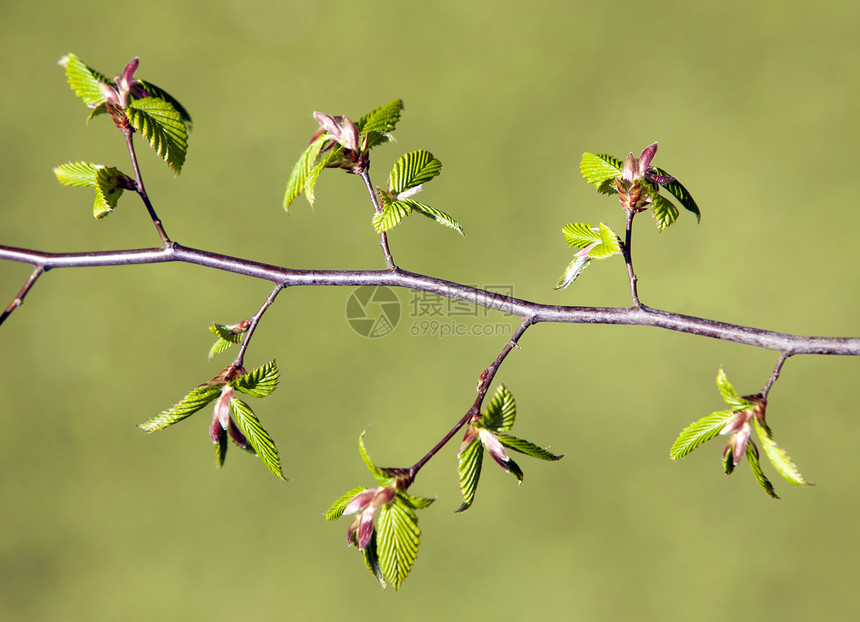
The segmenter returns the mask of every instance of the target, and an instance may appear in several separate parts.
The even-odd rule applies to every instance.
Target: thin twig
[[[479,414],[484,399],[499,368],[507,355],[513,348],[518,347],[517,343],[523,334],[534,322],[534,318],[530,316],[524,319],[512,336],[507,342],[493,363],[482,372],[478,384],[478,396],[472,406],[461,419],[455,425],[427,454],[407,471],[408,475],[407,487],[416,477],[419,470],[451,440],[463,426]]]
[[[632,226],[636,211],[632,209],[626,209],[626,222],[625,241],[622,248],[623,255],[627,270],[630,287],[630,292],[632,304],[634,308],[639,308],[642,306],[638,296],[638,289],[637,285],[638,279],[633,269],[631,248],[632,244]]]
[[[36,266],[25,284],[16,297],[0,315],[0,325],[2,325],[6,318],[17,308],[22,305],[25,297],[38,278],[40,276],[47,270],[41,265],[36,265]]]
[[[143,202],[156,229],[161,239],[164,246],[169,246],[171,242],[165,230],[161,221],[158,217],[145,189],[139,167],[135,149],[133,143],[133,130],[123,131],[135,175],[136,191]]]
[[[766,399],[770,390],[779,377],[782,368],[785,362],[793,354],[788,351],[782,352],[772,373],[768,381],[760,394]]]
[[[84,253],[49,253],[0,245],[0,259],[29,263],[49,269],[179,262],[188,263],[268,281],[286,286],[347,286],[380,285],[405,288],[434,294],[525,318],[531,316],[535,322],[630,325],[648,326],[783,352],[789,351],[794,355],[804,354],[860,356],[860,337],[826,337],[793,335],[664,311],[643,305],[639,308],[566,306],[542,304],[404,270],[303,270],[280,267],[226,255],[195,249],[172,243],[169,247]]]
[[[233,367],[238,368],[244,366],[244,356],[253,335],[258,325],[260,320],[267,309],[273,304],[276,297],[284,288],[284,284],[276,284],[266,300],[254,316],[253,316],[238,353],[233,363]]]
[[[375,213],[381,213],[383,210],[369,177],[369,169],[365,168],[359,174],[364,183],[369,195],[374,208]],[[388,246],[387,235],[385,231],[380,233],[380,245],[383,251],[386,263],[389,270],[395,270],[397,269]]]

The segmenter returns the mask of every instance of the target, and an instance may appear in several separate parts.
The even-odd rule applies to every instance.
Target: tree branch
[[[188,263],[268,281],[285,286],[347,286],[378,285],[407,288],[466,302],[524,318],[532,317],[534,322],[604,324],[650,326],[787,353],[792,356],[802,354],[860,356],[860,337],[826,337],[793,335],[664,311],[642,305],[638,308],[566,306],[542,304],[512,297],[461,284],[403,270],[318,270],[290,269],[186,247],[176,243],[165,247],[116,251],[73,253],[50,253],[0,245],[0,259],[32,264],[46,271],[56,268],[71,268],[175,262]]]

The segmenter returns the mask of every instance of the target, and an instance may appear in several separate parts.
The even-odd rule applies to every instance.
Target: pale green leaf
[[[104,166],[85,162],[70,162],[57,166],[53,170],[59,182],[67,186],[83,187],[94,186],[97,171]]]
[[[514,426],[516,415],[516,405],[514,397],[503,383],[496,390],[479,422],[479,426],[486,428],[495,432],[505,432],[510,430]]]
[[[96,195],[94,203],[93,212],[95,218],[99,219],[103,218],[112,212],[124,190],[131,183],[127,176],[117,169],[113,167],[99,167],[96,173],[95,179]]]
[[[392,134],[400,117],[400,114],[403,108],[403,100],[397,99],[381,107],[376,109],[365,115],[358,121],[357,126],[362,135],[368,135],[368,148],[372,148],[376,146],[393,140]]]
[[[603,154],[596,154],[587,152],[583,154],[580,166],[581,173],[588,183],[594,184],[600,188],[605,182],[609,182],[614,179],[622,177],[622,162],[609,155]]]
[[[269,396],[274,391],[278,384],[279,380],[279,371],[275,360],[272,360],[240,378],[231,384],[238,390],[254,397],[260,398]]]
[[[150,96],[161,99],[167,102],[179,113],[182,120],[186,125],[187,129],[191,131],[192,120],[190,115],[177,99],[167,92],[159,87],[149,82],[141,80],[137,80],[138,83]]]
[[[526,440],[505,434],[497,434],[499,440],[505,447],[526,455],[543,460],[550,461],[556,461],[562,458],[564,455],[557,455]]]
[[[325,156],[318,161],[311,170],[307,179],[303,191],[312,208],[315,201],[315,186],[322,171],[334,165],[343,158],[344,151],[343,147],[337,145]]]
[[[398,491],[397,495],[401,501],[411,508],[416,510],[419,509],[424,509],[430,506],[434,502],[436,501],[436,498],[428,498],[410,494],[404,491]]]
[[[600,244],[591,249],[588,254],[590,259],[602,259],[616,255],[621,254],[620,242],[618,237],[613,230],[601,222],[598,228],[598,233],[600,240]]]
[[[664,188],[677,199],[682,206],[689,211],[695,214],[697,218],[697,222],[700,222],[701,216],[700,210],[691,195],[683,185],[675,179],[674,181],[662,186]],[[665,170],[655,167],[656,172],[660,175],[665,176],[671,176]]]
[[[405,191],[422,185],[441,173],[442,163],[426,150],[418,150],[403,155],[394,165],[390,173],[388,188],[390,193],[396,196]]]
[[[148,432],[153,432],[165,428],[182,420],[206,406],[221,393],[221,385],[202,385],[192,390],[179,402],[170,409],[165,411],[143,423],[138,424],[138,428]]]
[[[346,507],[355,496],[367,489],[359,487],[349,491],[337,499],[325,513],[325,517],[327,521],[333,521],[341,517]]]
[[[396,502],[385,504],[379,511],[378,528],[378,546],[379,564],[385,576],[395,589],[399,589],[409,572],[417,556],[421,533],[417,523],[417,518],[414,512],[404,504]]]
[[[136,131],[145,137],[153,149],[168,165],[176,174],[180,174],[186,157],[188,146],[188,137],[187,128],[180,113],[168,101],[153,97],[149,97],[132,101],[126,110],[126,116]]]
[[[284,206],[287,211],[291,204],[299,195],[304,193],[306,185],[315,166],[317,158],[328,141],[323,137],[328,135],[323,135],[314,140],[303,152],[294,166],[291,173],[287,186],[284,199]]]
[[[554,288],[556,290],[561,290],[565,289],[571,285],[579,275],[588,265],[591,261],[591,258],[576,256],[568,265]]]
[[[670,459],[675,460],[682,458],[704,443],[716,437],[734,412],[729,410],[716,412],[702,418],[685,428],[674,442],[670,451]]]
[[[562,232],[569,246],[579,248],[585,248],[601,241],[601,239],[599,231],[594,231],[587,223],[569,223],[563,227]]]
[[[746,455],[750,464],[753,474],[756,480],[765,492],[774,499],[781,499],[776,493],[772,484],[764,474],[761,468],[758,456],[753,442],[749,441],[746,448]]]
[[[753,421],[762,444],[766,455],[777,471],[782,477],[792,484],[800,486],[808,486],[812,484],[805,479],[787,452],[774,441],[769,429],[761,424],[756,417],[753,417]]]
[[[735,411],[743,410],[753,405],[750,401],[742,398],[737,392],[729,381],[722,367],[718,371],[717,381],[718,388],[725,402]]]
[[[661,232],[674,223],[678,217],[679,212],[676,206],[669,200],[659,194],[654,194],[652,198],[652,212],[657,228]]]
[[[481,473],[483,457],[483,446],[476,435],[475,438],[458,454],[458,465],[459,487],[464,500],[462,505],[455,512],[463,512],[472,505]]]
[[[382,203],[383,211],[375,213],[372,219],[372,224],[376,232],[379,233],[393,229],[405,217],[412,211],[412,206],[410,201],[390,200],[383,199]]]
[[[391,479],[383,470],[373,464],[366,449],[364,441],[366,430],[361,433],[359,440],[359,447],[361,456],[366,465],[378,482],[383,485],[390,483]]]
[[[286,479],[282,472],[277,447],[252,410],[245,402],[234,398],[231,402],[231,408],[239,428],[245,436],[251,446],[263,462],[275,476],[281,479]]]
[[[92,107],[104,101],[104,97],[98,85],[100,81],[113,86],[113,81],[109,78],[87,66],[79,57],[71,53],[60,58],[59,64],[64,68],[68,83],[77,96],[81,98],[86,105]]]
[[[448,214],[442,211],[411,199],[406,199],[405,202],[407,202],[415,212],[419,213],[433,220],[439,224],[452,229],[464,236],[462,228],[454,218]]]
[[[210,333],[211,332],[219,337],[210,349],[209,356],[209,360],[215,355],[223,352],[233,345],[241,343],[245,330],[234,330],[234,327],[214,323],[209,326]]]

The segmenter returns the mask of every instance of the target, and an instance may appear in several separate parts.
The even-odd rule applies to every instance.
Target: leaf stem
[[[627,270],[630,287],[630,292],[632,304],[634,308],[641,308],[642,304],[639,299],[637,286],[638,280],[633,268],[631,247],[632,243],[632,226],[636,211],[632,209],[626,209],[626,216],[625,240],[621,247]]]
[[[766,399],[770,390],[779,377],[783,366],[786,360],[792,355],[792,351],[783,351],[780,356],[772,373],[761,393],[761,395]]]
[[[526,316],[522,321],[517,329],[491,365],[481,373],[477,387],[478,396],[473,404],[463,417],[454,426],[427,454],[407,471],[407,477],[406,486],[410,485],[414,480],[419,470],[449,442],[463,426],[480,413],[481,406],[497,372],[505,358],[512,349],[518,346],[518,342],[523,334],[535,321],[534,316]]]
[[[359,174],[364,183],[369,195],[374,208],[375,213],[380,213],[383,211],[369,176],[369,168],[363,168]],[[388,270],[398,270],[395,264],[388,245],[387,236],[387,232],[380,232],[380,245],[383,251]]]
[[[165,230],[161,221],[158,217],[145,189],[139,167],[135,149],[133,142],[133,129],[130,128],[123,131],[135,175],[135,182],[136,186],[135,190],[143,202],[162,242],[165,247],[169,246],[171,242]]]
[[[273,303],[278,294],[285,288],[285,284],[278,283],[274,287],[266,300],[257,312],[251,319],[251,322],[235,359],[232,367],[237,368],[243,367],[244,361],[244,356],[249,344],[262,316],[265,312]]]

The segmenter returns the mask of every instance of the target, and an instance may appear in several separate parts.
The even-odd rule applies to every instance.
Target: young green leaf
[[[738,395],[732,384],[728,380],[722,366],[718,372],[717,380],[716,380],[718,388],[725,402],[735,411],[746,409],[752,405],[750,401],[745,399]]]
[[[378,482],[384,486],[391,482],[391,478],[383,470],[373,464],[366,449],[364,441],[366,430],[361,433],[359,440],[359,447],[361,456],[366,465]]]
[[[599,189],[605,182],[609,182],[614,179],[622,177],[622,162],[609,155],[603,154],[596,154],[587,152],[583,154],[580,166],[581,173],[588,183],[596,185]]]
[[[497,434],[499,440],[505,447],[526,455],[543,460],[550,461],[556,461],[562,458],[564,455],[557,455],[526,440],[505,434]]]
[[[458,454],[458,465],[459,487],[464,500],[462,505],[455,512],[462,512],[469,508],[473,503],[481,472],[483,455],[483,446],[477,436]]]
[[[420,150],[404,154],[394,165],[390,173],[388,187],[389,193],[396,196],[408,190],[419,187],[441,173],[442,163],[426,150]]]
[[[792,484],[800,486],[808,486],[812,484],[805,479],[798,469],[795,464],[786,451],[775,442],[769,429],[762,425],[757,418],[752,418],[759,437],[762,443],[765,453],[779,474],[785,479]]]
[[[306,185],[315,167],[317,158],[328,141],[325,138],[326,134],[316,138],[305,150],[301,155],[292,170],[287,186],[284,199],[284,206],[287,211],[292,202],[301,194],[305,192]]]
[[[380,583],[383,589],[386,587],[386,581],[379,560],[377,544],[377,533],[374,529],[369,543],[362,553],[365,564],[368,569]]]
[[[516,405],[514,397],[503,383],[496,390],[478,424],[482,427],[486,428],[495,432],[507,432],[513,427],[516,417]]]
[[[410,494],[404,491],[398,491],[397,494],[400,500],[413,510],[428,508],[432,503],[436,501],[436,498],[428,498]]]
[[[181,115],[171,103],[159,98],[150,97],[131,101],[126,111],[126,116],[133,127],[145,137],[153,149],[168,165],[176,174],[180,174],[186,157],[188,145],[188,137],[187,128]]]
[[[279,371],[275,360],[272,360],[242,377],[232,383],[236,389],[253,397],[261,398],[269,396],[274,391],[278,384],[279,378]]]
[[[99,169],[104,167],[100,165],[84,162],[69,162],[53,168],[53,171],[61,184],[68,186],[81,187],[94,186],[96,175]]]
[[[405,200],[390,200],[383,194],[382,204],[383,210],[374,214],[372,221],[375,232],[380,233],[391,230],[405,218],[412,210],[411,201]]]
[[[226,438],[230,435],[225,434],[221,434],[217,443],[214,443],[214,446],[216,454],[216,464],[219,468],[223,467],[226,457],[228,440]]]
[[[277,447],[252,410],[245,402],[234,398],[230,403],[232,411],[236,418],[236,422],[251,446],[263,462],[275,476],[281,479],[286,479],[282,472]]]
[[[182,120],[186,125],[189,132],[192,126],[192,118],[188,112],[175,97],[159,87],[149,82],[142,80],[136,81],[144,91],[152,97],[161,99],[167,102],[179,113]]]
[[[781,499],[776,493],[772,484],[764,474],[761,468],[755,445],[749,441],[746,448],[746,455],[750,464],[751,469],[756,480],[765,492],[774,499]]]
[[[400,114],[404,106],[402,100],[398,99],[376,109],[365,115],[356,124],[361,134],[367,135],[367,145],[369,149],[381,144],[394,140],[392,134],[400,118]]]
[[[407,202],[415,212],[419,213],[433,220],[439,224],[452,229],[464,236],[462,228],[454,218],[442,211],[411,199],[406,199],[405,202]]]
[[[674,442],[670,451],[670,459],[679,460],[701,445],[719,435],[720,431],[734,412],[728,409],[727,411],[716,412],[702,418],[685,428]]]
[[[93,210],[93,214],[96,219],[101,219],[111,213],[116,206],[119,198],[125,189],[133,183],[127,176],[117,169],[113,167],[100,167],[96,172],[95,180],[96,194]]]
[[[221,394],[221,386],[209,384],[197,387],[191,391],[179,402],[170,409],[165,411],[141,424],[136,427],[148,432],[160,430],[186,418],[204,407]]]
[[[674,196],[685,209],[695,214],[697,218],[698,223],[701,219],[701,213],[696,203],[693,199],[691,195],[683,185],[676,179],[668,184],[661,186]],[[670,176],[665,170],[655,167],[658,174],[662,176]]]
[[[337,499],[325,513],[325,517],[327,521],[334,521],[341,517],[345,508],[356,495],[367,489],[359,487],[349,491]]]
[[[652,212],[657,228],[661,232],[674,223],[678,217],[679,213],[678,209],[671,201],[659,194],[654,194],[652,198]]]
[[[111,79],[87,66],[80,58],[70,52],[61,58],[58,63],[64,68],[68,83],[77,96],[81,98],[87,106],[93,107],[104,101],[104,95],[98,83],[114,84]]]
[[[561,290],[565,289],[571,285],[579,275],[588,265],[591,261],[591,259],[587,257],[576,256],[568,265],[553,290]]]
[[[378,522],[378,545],[379,565],[383,573],[397,591],[408,574],[417,556],[421,532],[418,526],[416,514],[407,506],[398,500],[394,502],[384,505],[380,510]]]

